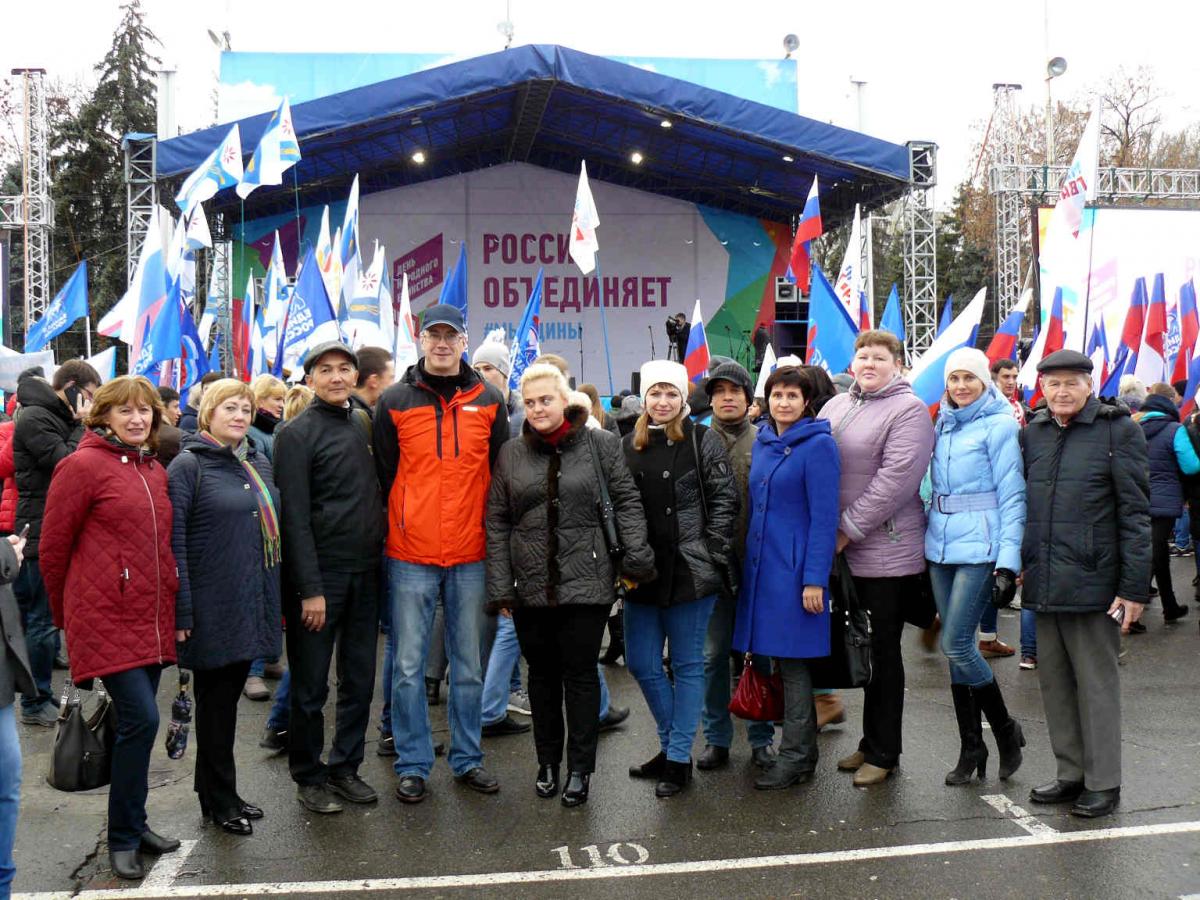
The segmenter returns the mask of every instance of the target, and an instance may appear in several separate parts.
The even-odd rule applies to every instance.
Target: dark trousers
[[[234,746],[238,702],[252,662],[247,660],[214,669],[194,670],[196,751],[194,787],[203,810],[209,811],[217,823],[239,817],[242,801],[237,791]]]
[[[778,663],[783,681],[785,711],[777,765],[786,766],[789,770],[810,773],[815,770],[819,755],[817,744],[816,717],[811,676],[806,659],[778,658]]]
[[[599,727],[600,689],[596,661],[610,608],[601,604],[515,610],[513,616],[520,647],[528,665],[528,688],[538,762],[542,765],[559,765],[563,757],[564,743],[563,707],[565,701],[567,766],[569,771],[588,773],[594,772]]]
[[[906,592],[915,590],[915,580],[910,576],[900,577],[868,578],[855,576],[853,581],[860,600],[865,603],[871,615],[872,637],[871,647],[873,672],[871,681],[864,692],[863,735],[859,745],[867,763],[883,768],[896,767],[902,750],[902,724],[905,680],[900,640],[904,623],[903,604]]]
[[[34,712],[45,704],[54,702],[51,686],[54,659],[58,648],[58,635],[53,623],[48,596],[40,571],[38,560],[26,558],[12,587],[20,610],[30,667],[36,688],[36,694],[22,696],[22,709],[26,712]]]
[[[161,672],[161,666],[151,665],[104,676],[103,683],[113,700],[117,716],[116,737],[112,754],[111,779],[108,803],[108,847],[115,851],[136,849],[147,828],[146,803],[148,792],[148,771],[151,754],[159,726],[159,716],[156,699]]]
[[[362,761],[374,684],[379,623],[379,571],[375,568],[360,573],[322,572],[326,611],[325,626],[317,633],[302,627],[299,597],[289,590],[287,640],[291,683],[289,737],[289,769],[297,784],[322,784],[329,775],[354,775]],[[328,695],[328,677],[335,650],[337,655],[337,698],[335,731],[326,766],[321,760],[324,741],[324,708]]]
[[[1152,517],[1151,525],[1153,573],[1164,613],[1172,613],[1178,606],[1174,592],[1170,568],[1170,545],[1174,532],[1175,519],[1163,517]]]

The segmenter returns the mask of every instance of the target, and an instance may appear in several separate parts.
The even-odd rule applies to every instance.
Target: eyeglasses
[[[459,341],[463,336],[457,332],[452,331],[437,333],[429,331],[421,331],[421,338],[434,345],[439,344],[453,345]]]

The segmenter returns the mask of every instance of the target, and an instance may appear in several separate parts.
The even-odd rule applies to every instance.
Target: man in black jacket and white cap
[[[1022,548],[1023,605],[1037,611],[1038,672],[1051,745],[1057,761],[1057,779],[1031,790],[1030,800],[1037,803],[1073,803],[1072,814],[1091,818],[1111,814],[1119,801],[1121,777],[1121,727],[1118,658],[1120,638],[1140,616],[1147,600],[1151,571],[1148,464],[1145,438],[1124,405],[1103,402],[1092,396],[1092,360],[1075,350],[1060,350],[1037,364],[1046,405],[1021,433],[1028,495],[1027,518]]]
[[[381,553],[386,529],[381,491],[373,456],[370,418],[349,402],[357,380],[357,356],[337,341],[318,344],[304,357],[305,374],[316,395],[308,407],[277,432],[274,448],[274,476],[280,491],[283,550],[283,600],[291,681],[289,740],[289,767],[301,804],[314,813],[336,813],[343,809],[336,796],[355,803],[374,803],[378,794],[356,774],[362,761],[374,683],[379,614]],[[321,762],[329,671],[335,648],[338,656],[336,727],[327,765]]]

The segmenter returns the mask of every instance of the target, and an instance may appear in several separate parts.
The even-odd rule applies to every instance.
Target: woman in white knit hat
[[[647,520],[649,541],[654,553],[657,577],[628,591],[624,607],[626,664],[641,688],[657,724],[660,750],[648,763],[630,768],[630,776],[657,780],[656,796],[669,798],[683,790],[692,775],[691,748],[701,715],[704,695],[703,647],[716,596],[720,591],[734,591],[730,541],[739,504],[738,490],[723,440],[706,427],[692,424],[687,412],[688,376],[683,364],[653,360],[641,366],[641,392],[645,409],[624,441],[625,457],[638,485]],[[662,666],[663,647],[669,639],[673,681],[668,681]]]
[[[924,545],[933,591],[943,625],[939,644],[949,663],[952,695],[961,744],[958,765],[945,776],[946,785],[969,784],[976,773],[984,778],[988,751],[983,741],[981,715],[987,717],[999,751],[999,777],[1007,778],[1021,765],[1024,740],[1019,724],[1010,717],[992,671],[980,652],[974,633],[988,604],[1007,605],[1015,591],[1026,508],[1022,457],[1018,441],[1019,427],[1012,416],[1010,404],[991,382],[989,360],[980,350],[963,347],[950,354],[945,365],[946,392],[936,421],[934,449],[930,471],[933,493]]]

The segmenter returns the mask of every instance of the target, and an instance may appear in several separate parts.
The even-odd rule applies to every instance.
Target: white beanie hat
[[[482,363],[487,363],[507,376],[510,374],[510,352],[503,339],[503,330],[497,329],[488,335],[475,351],[472,357],[472,367]]]
[[[987,387],[991,382],[990,364],[987,355],[978,349],[967,347],[960,347],[952,352],[947,359],[944,371],[944,381],[948,381],[950,374],[955,371],[965,371],[973,375]]]
[[[677,387],[685,403],[687,401],[689,380],[686,368],[680,363],[664,360],[653,360],[642,364],[640,371],[640,391],[643,404],[651,387],[657,384],[667,384]]]

